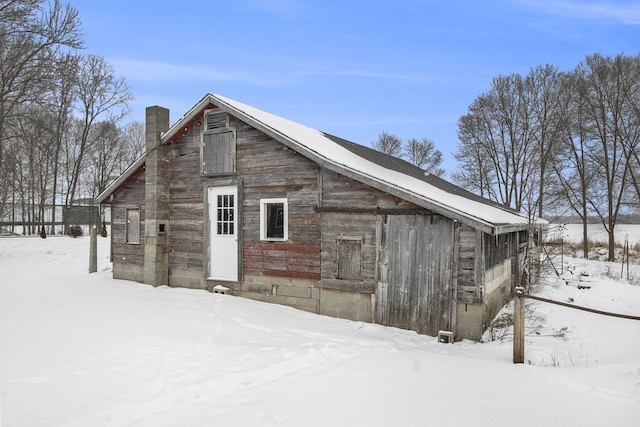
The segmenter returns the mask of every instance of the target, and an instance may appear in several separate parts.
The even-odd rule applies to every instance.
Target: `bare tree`
[[[28,101],[36,101],[49,79],[52,66],[59,54],[60,48],[65,47],[73,49],[81,47],[80,26],[76,10],[68,5],[64,6],[59,0],[46,1],[26,0],[9,0],[0,2],[0,181],[9,182],[13,174],[12,161],[5,158],[6,147],[11,137],[8,126],[10,120],[21,112],[17,108]],[[0,194],[0,213],[7,196]],[[9,187],[2,185],[2,190]]]
[[[383,153],[396,157],[402,157],[402,142],[400,138],[396,135],[390,134],[383,130],[378,136],[378,139],[374,141],[372,145],[374,149]]]
[[[102,57],[95,55],[88,55],[80,60],[80,73],[76,89],[77,105],[76,109],[79,114],[80,127],[69,177],[69,185],[65,203],[67,207],[72,207],[84,165],[85,156],[90,150],[91,139],[89,137],[93,125],[101,118],[113,121],[118,121],[128,113],[128,102],[133,98],[124,79],[116,76],[112,66]]]
[[[628,181],[630,159],[626,155],[624,148],[630,131],[629,126],[639,127],[637,117],[627,117],[629,93],[633,88],[634,72],[633,61],[619,54],[614,59],[597,55],[588,56],[584,62],[578,66],[577,72],[583,79],[586,86],[586,105],[587,119],[590,127],[589,156],[588,160],[592,166],[591,172],[601,182],[601,186],[591,188],[588,201],[600,219],[608,234],[609,260],[613,262],[615,255],[615,226],[626,196],[626,189],[625,185]]]
[[[453,178],[464,187],[519,210],[536,208],[536,215],[544,215],[555,198],[564,197],[564,203],[583,220],[584,254],[588,253],[587,227],[589,216],[594,214],[599,217],[609,236],[609,258],[613,260],[615,244],[614,231],[619,213],[639,207],[640,192],[640,56],[628,57],[621,55],[611,58],[596,54],[588,57],[571,73],[561,73],[554,67],[548,65],[532,69],[524,78],[516,74],[494,78],[489,91],[476,98],[458,124],[459,146],[455,157],[460,162]]]
[[[629,164],[628,170],[630,194],[629,199],[636,202],[629,202],[631,209],[640,209],[640,55],[636,55],[638,56],[625,58],[628,63],[629,71],[627,75],[629,89],[624,96],[626,100],[622,123],[623,141],[622,147]]]
[[[119,128],[115,122],[109,121],[103,121],[95,124],[92,129],[90,136],[91,141],[90,160],[89,168],[86,170],[84,182],[88,186],[87,192],[95,198],[105,190],[110,183],[120,175],[146,151],[144,123],[137,121],[129,122]],[[101,207],[100,215],[103,222],[105,221],[104,212]]]
[[[589,131],[586,116],[586,87],[583,81],[577,74],[572,73],[564,76],[561,93],[561,106],[562,116],[559,121],[559,135],[558,154],[552,158],[549,164],[554,172],[562,192],[563,198],[582,221],[583,235],[583,257],[588,257],[589,246],[588,231],[589,210],[588,199],[589,188],[593,186],[593,176],[590,172],[588,164],[588,148],[587,144]]]
[[[119,166],[119,173],[123,172],[140,157],[145,153],[146,146],[145,143],[145,124],[139,121],[133,121],[126,124],[120,129],[120,133],[122,141],[121,155],[118,160]]]
[[[452,175],[453,180],[468,190],[476,192],[483,197],[498,201],[498,196],[495,190],[496,175],[490,159],[485,149],[484,141],[491,136],[485,133],[488,128],[484,125],[491,122],[489,108],[484,108],[483,104],[490,104],[489,96],[480,96],[474,101],[476,105],[474,114],[468,114],[461,117],[458,122],[458,134],[459,142],[454,157],[458,163],[458,168]]]
[[[445,175],[445,170],[441,166],[443,159],[443,154],[435,145],[433,141],[427,138],[423,138],[419,140],[415,138],[411,138],[406,142],[404,149],[405,156],[409,162],[422,169],[430,173],[441,177]]]
[[[500,203],[521,211],[531,194],[531,189],[538,172],[538,161],[533,134],[535,127],[533,123],[530,97],[526,90],[524,79],[518,74],[496,77],[492,82],[491,90],[475,99],[466,115],[461,118],[458,132],[461,144],[458,148],[458,159],[470,151],[477,153],[476,157],[482,158],[482,180],[475,184],[485,186],[483,193]],[[460,169],[454,177],[469,182],[467,178],[475,173]],[[467,144],[476,145],[468,149],[463,146]],[[474,164],[467,163],[466,167],[474,167]]]
[[[64,197],[66,206],[71,206],[80,190],[83,175],[102,181],[101,175],[112,166],[121,172],[122,164],[140,152],[138,138],[135,147],[123,146],[119,134],[114,140],[114,151],[101,159],[114,165],[87,161],[90,154],[94,158],[97,152],[92,145],[106,143],[105,138],[98,137],[103,127],[93,128],[99,121],[109,121],[115,129],[128,111],[127,105],[131,95],[124,79],[116,76],[110,64],[97,55],[77,56],[73,52],[82,46],[78,14],[75,9],[59,0],[0,0],[0,180],[5,184],[0,187],[0,215],[5,215],[5,203],[21,204],[21,211],[27,222],[44,219],[45,202],[51,199],[53,223],[56,213],[54,206],[59,197]],[[15,219],[15,208],[11,217]]]
[[[536,155],[530,158],[538,160],[538,170],[537,177],[538,185],[536,197],[537,215],[543,218],[546,197],[549,193],[548,189],[554,187],[547,182],[552,175],[548,173],[548,166],[557,151],[560,129],[560,121],[563,113],[560,95],[562,76],[554,66],[547,65],[534,68],[526,76],[526,83],[528,95],[531,101],[531,115],[533,130],[532,134],[535,144]]]
[[[21,115],[19,120],[21,141],[23,142],[23,156],[24,164],[22,168],[24,175],[23,179],[25,183],[27,192],[23,197],[27,199],[29,220],[31,224],[29,235],[37,232],[34,224],[38,223],[44,228],[46,202],[50,189],[50,184],[52,180],[52,171],[55,163],[52,154],[51,136],[47,124],[47,117],[41,114],[39,109],[33,108],[26,114]]]
[[[72,109],[75,98],[79,64],[79,57],[71,53],[66,53],[56,63],[53,77],[44,107],[49,117],[53,163],[52,186],[50,195],[53,208],[52,213],[52,220],[51,233],[55,233],[56,211],[55,207],[58,193],[59,169],[64,140],[66,136],[72,116]]]
[[[87,183],[90,187],[89,192],[94,198],[106,189],[107,185],[112,181],[115,174],[120,172],[120,164],[118,160],[121,156],[126,146],[118,128],[112,121],[103,121],[95,124],[92,129],[90,136],[92,149],[89,154],[90,164],[90,168],[88,171]]]

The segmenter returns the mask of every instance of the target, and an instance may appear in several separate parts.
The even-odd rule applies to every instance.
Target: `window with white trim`
[[[280,198],[276,199],[260,199],[260,239],[270,241],[284,241],[288,240],[288,203],[286,198]]]

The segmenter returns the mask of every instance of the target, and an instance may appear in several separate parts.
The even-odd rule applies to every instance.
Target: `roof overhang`
[[[114,181],[101,193],[96,197],[96,203],[98,204],[109,203],[109,197],[120,185],[124,184],[131,175],[136,172],[139,168],[144,166],[146,158],[146,153],[140,157],[132,164]]]
[[[211,104],[211,95],[206,95],[180,119],[169,128],[169,130],[161,135],[161,144],[165,144],[183,128],[185,123],[187,123],[195,118],[200,113],[202,109]],[[109,203],[110,195],[119,187],[127,181],[130,176],[134,174],[137,170],[145,164],[146,158],[146,152],[124,171],[122,175],[109,185],[102,193],[97,196],[96,201],[98,204]]]

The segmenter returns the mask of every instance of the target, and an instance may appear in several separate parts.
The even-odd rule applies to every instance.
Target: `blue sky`
[[[127,81],[135,98],[130,119],[144,121],[144,107],[157,104],[170,109],[172,124],[208,93],[219,94],[338,136],[369,146],[383,130],[404,139],[430,137],[445,156],[445,169],[452,172],[456,166],[452,154],[456,151],[458,118],[465,113],[472,100],[490,88],[491,79],[502,74],[527,73],[530,68],[548,63],[569,71],[594,52],[612,56],[622,53],[633,55],[640,53],[640,1],[517,0],[457,1],[401,0],[240,0],[228,1],[68,0],[79,10],[87,52],[104,56]]]

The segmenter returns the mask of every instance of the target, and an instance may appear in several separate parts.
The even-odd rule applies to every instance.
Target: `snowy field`
[[[99,273],[87,274],[89,238],[50,237],[45,240],[37,238],[0,238],[0,423],[1,427],[104,426],[434,426],[640,426],[640,321],[608,317],[548,304],[530,302],[527,315],[526,364],[512,365],[511,330],[493,332],[502,339],[484,343],[462,342],[451,345],[408,331],[314,315],[285,307],[202,291],[150,286],[112,279],[108,258],[108,239],[99,238]],[[567,282],[553,278],[536,292],[559,301],[640,316],[640,287],[602,274],[605,264],[569,259],[574,274],[566,273]],[[588,281],[590,289],[578,289],[577,285]],[[640,277],[640,268],[631,272]]]
[[[564,224],[561,228],[554,224],[550,229],[550,237],[562,237],[567,242],[577,244],[583,241],[582,230],[582,224]],[[618,224],[615,228],[615,233],[616,243],[622,245],[627,238],[631,248],[640,243],[640,224]],[[602,224],[588,224],[589,240],[596,242],[608,243],[608,236]]]

